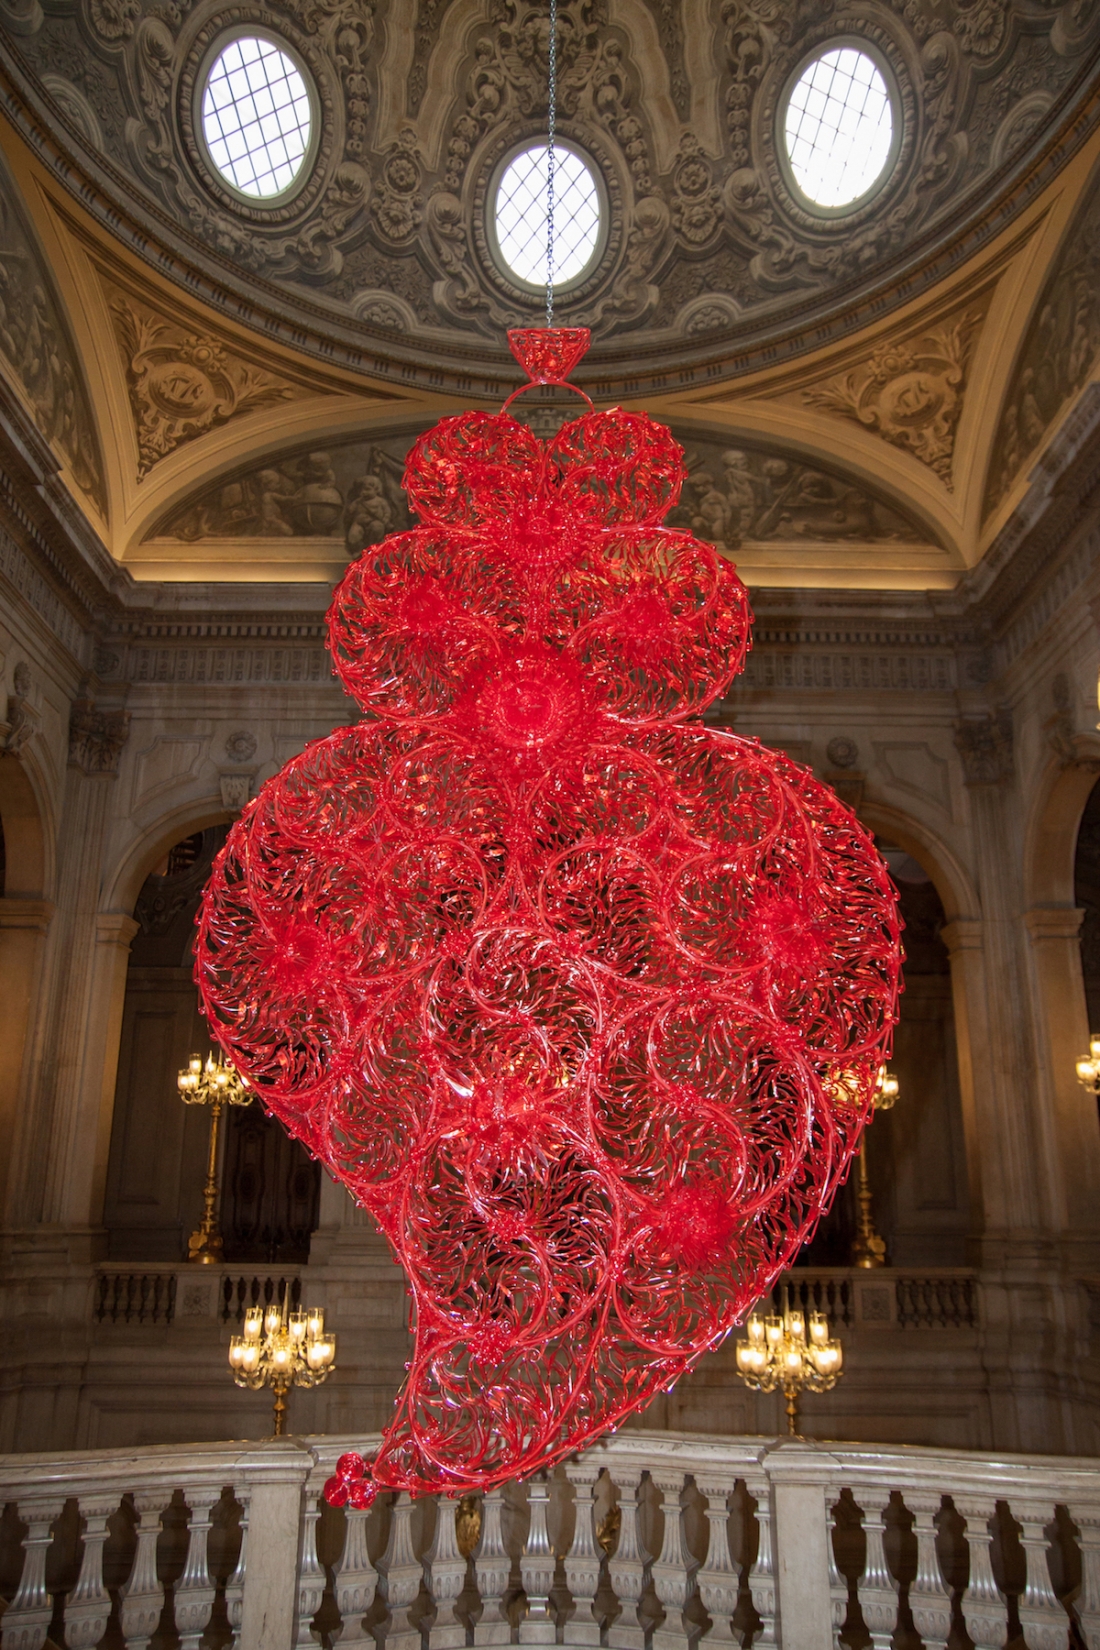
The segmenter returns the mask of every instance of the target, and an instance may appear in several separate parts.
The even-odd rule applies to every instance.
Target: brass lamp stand
[[[313,1387],[324,1381],[335,1368],[336,1336],[324,1332],[324,1313],[319,1309],[300,1310],[288,1313],[285,1289],[281,1301],[248,1308],[245,1314],[242,1335],[231,1337],[228,1359],[236,1385],[254,1390],[270,1385],[274,1396],[274,1437],[285,1436],[288,1393],[292,1386]]]
[[[839,1341],[830,1338],[827,1316],[819,1312],[805,1313],[801,1308],[790,1306],[788,1286],[783,1286],[783,1314],[762,1317],[753,1312],[746,1322],[747,1338],[734,1344],[738,1373],[748,1387],[768,1393],[781,1387],[786,1401],[788,1436],[798,1436],[798,1405],[803,1390],[821,1393],[834,1387],[843,1370],[843,1349]]]
[[[866,1140],[863,1136],[857,1154],[857,1169],[858,1230],[852,1245],[852,1263],[859,1268],[870,1269],[885,1265],[886,1245],[874,1226],[872,1211],[872,1196],[866,1162]],[[879,1071],[877,1085],[873,1103],[875,1113],[891,1109],[896,1102],[900,1091],[898,1081],[883,1065]]]
[[[222,1261],[223,1241],[218,1225],[218,1135],[223,1105],[243,1106],[249,1104],[252,1097],[244,1082],[231,1065],[221,1065],[209,1054],[204,1065],[200,1055],[191,1055],[188,1066],[178,1074],[177,1085],[184,1103],[190,1105],[206,1104],[211,1108],[207,1175],[204,1190],[204,1210],[200,1225],[188,1239],[188,1261],[199,1264],[216,1264]]]

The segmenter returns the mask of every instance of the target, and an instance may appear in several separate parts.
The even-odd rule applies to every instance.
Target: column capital
[[[1085,913],[1083,909],[1067,905],[1034,907],[1024,913],[1024,923],[1034,941],[1047,940],[1077,940]]]
[[[41,933],[46,932],[56,908],[50,900],[3,895],[0,899],[0,930],[11,929],[32,930]]]
[[[96,916],[96,938],[97,944],[117,946],[124,949],[128,949],[140,926],[130,913],[122,912],[99,912]]]
[[[984,942],[984,924],[981,918],[959,917],[945,924],[939,933],[947,949],[950,957],[954,957],[957,953],[982,951]]]

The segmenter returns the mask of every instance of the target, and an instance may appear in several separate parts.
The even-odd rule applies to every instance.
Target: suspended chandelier
[[[895,893],[869,837],[833,792],[783,755],[700,720],[742,669],[751,621],[746,590],[713,546],[662,525],[686,478],[682,451],[666,429],[641,413],[589,409],[543,443],[505,409],[446,417],[412,446],[403,483],[418,526],[367,548],[337,589],[327,620],[336,673],[368,718],[312,744],[265,785],[232,830],[205,892],[196,950],[198,991],[213,1034],[253,1092],[374,1217],[408,1278],[415,1345],[395,1415],[372,1462],[345,1455],[326,1494],[365,1507],[381,1488],[460,1494],[544,1469],[642,1409],[728,1334],[807,1240],[845,1175],[870,1110],[896,1016],[900,945]],[[564,385],[589,344],[585,329],[552,328],[552,227],[546,328],[508,334],[531,384]]]

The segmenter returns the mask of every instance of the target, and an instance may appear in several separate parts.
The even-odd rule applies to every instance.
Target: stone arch
[[[0,757],[0,821],[3,827],[6,859],[5,896],[44,899],[52,882],[52,859],[44,809],[31,771],[23,758],[6,754]]]
[[[1086,803],[1100,773],[1100,736],[1080,735],[1073,740],[1075,760],[1064,764],[1052,759],[1037,784],[1024,838],[1025,923],[1029,938],[1041,1115],[1039,1121],[1051,1165],[1052,1220],[1063,1229],[1094,1234],[1100,1229],[1100,1124],[1094,1099],[1076,1080],[1075,1059],[1086,1051],[1090,1034],[1079,939],[1080,912],[1075,904],[1074,867],[1077,838]]]
[[[980,918],[980,905],[976,885],[960,859],[941,837],[912,815],[888,804],[866,801],[860,805],[859,818],[868,828],[896,843],[912,856],[929,874],[942,901],[948,924]]]
[[[1081,817],[1090,793],[1100,774],[1100,736],[1089,734],[1075,738],[1078,758],[1068,766],[1052,759],[1035,790],[1035,798],[1028,817],[1024,851],[1024,880],[1028,908],[1074,906],[1074,858]]]
[[[953,849],[935,832],[911,814],[886,803],[868,801],[860,807],[860,819],[869,828],[903,848],[928,872],[942,903],[946,919],[943,935],[949,954],[959,1093],[965,1148],[965,1165],[971,1225],[977,1229],[983,1222],[982,1169],[982,1145],[976,1079],[984,1035],[985,1019],[981,905],[974,879]]]
[[[200,801],[184,802],[158,819],[131,842],[118,862],[103,901],[103,910],[131,915],[143,884],[154,867],[175,844],[192,833],[214,825],[230,823],[234,816],[211,798]]]

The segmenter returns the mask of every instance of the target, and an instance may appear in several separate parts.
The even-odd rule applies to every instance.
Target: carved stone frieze
[[[356,441],[326,450],[301,451],[249,469],[177,507],[154,531],[153,537],[193,541],[250,538],[322,538],[343,540],[350,555],[411,524],[401,483],[406,440],[399,438],[380,445]]]
[[[116,292],[109,305],[125,371],[138,446],[138,479],[143,478],[155,464],[182,445],[260,407],[292,398],[299,392],[290,383],[249,364],[212,335],[192,333],[123,293]]]
[[[670,514],[669,524],[689,527],[695,534],[733,552],[746,543],[793,541],[922,542],[928,537],[901,512],[850,481],[811,467],[776,449],[749,449],[691,442],[685,452],[689,475],[679,507]]]
[[[802,391],[804,403],[849,417],[934,470],[948,489],[952,488],[952,463],[957,427],[963,404],[968,363],[984,311],[975,307],[904,342],[887,341],[861,366]]]
[[[321,451],[302,451],[247,470],[175,508],[154,530],[155,539],[205,540],[285,537],[343,539],[350,555],[411,524],[401,483],[407,437],[381,443],[356,440]],[[927,533],[899,509],[841,475],[814,468],[780,449],[735,447],[689,435],[685,452],[688,475],[679,504],[667,519],[732,552],[747,542],[927,543]],[[560,408],[516,408],[542,440],[556,433],[564,415]]]
[[[986,517],[996,509],[1068,404],[1089,379],[1100,354],[1100,196],[1094,185],[1086,193],[1079,218],[1064,242],[1051,271],[1020,350],[1003,407],[986,486],[984,506]]]
[[[122,751],[129,737],[131,713],[123,709],[108,711],[98,709],[91,698],[82,698],[72,702],[68,739],[69,747],[68,766],[79,768],[88,776],[99,774],[117,775]]]
[[[74,481],[95,503],[103,515],[107,511],[102,461],[91,407],[79,361],[45,264],[17,203],[15,186],[0,166],[0,357],[28,399],[38,428],[68,466]]]

